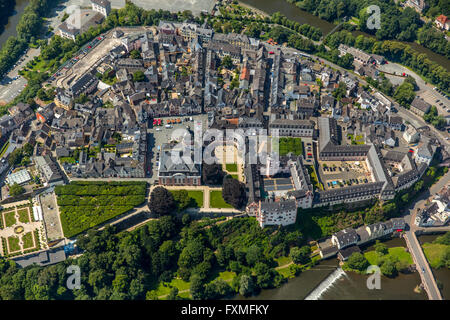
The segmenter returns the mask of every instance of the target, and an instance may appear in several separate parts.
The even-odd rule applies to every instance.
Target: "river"
[[[414,288],[420,283],[420,277],[418,273],[400,274],[395,278],[391,279],[384,276],[381,277],[381,290],[368,290],[366,283],[368,276],[358,274],[351,272],[345,272],[338,268],[338,259],[330,259],[321,262],[309,270],[305,271],[295,278],[290,280],[279,288],[266,290],[262,290],[258,295],[250,297],[245,297],[238,295],[233,299],[240,300],[254,300],[258,299],[275,300],[301,300],[305,299],[342,300],[423,300],[427,299],[426,292],[418,293],[414,292]],[[406,247],[404,240],[399,238],[395,238],[384,242],[389,247],[397,247],[402,246]],[[366,250],[374,250],[373,246],[369,246]]]
[[[320,29],[324,35],[328,34],[335,26],[334,24],[329,22],[298,8],[297,6],[284,0],[239,0],[243,3],[269,14],[279,12],[291,20],[301,23],[305,23],[316,27]],[[421,53],[425,53],[430,60],[434,61],[450,71],[450,60],[443,56],[434,52],[431,50],[426,48],[415,42],[403,42],[409,45],[415,50]],[[362,34],[367,37],[373,37],[372,35],[359,31],[355,31],[351,33],[355,36]]]
[[[14,11],[12,16],[9,17],[7,25],[6,24],[3,31],[0,35],[0,46],[4,46],[3,45],[7,40],[10,36],[16,36],[17,34],[16,27],[25,8],[28,5],[29,1],[25,0],[16,0],[16,3]]]

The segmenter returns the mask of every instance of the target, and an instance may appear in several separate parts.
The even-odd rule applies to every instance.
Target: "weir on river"
[[[343,276],[347,275],[346,274],[344,270],[339,267],[332,273],[313,290],[305,299],[306,300],[318,300],[322,295],[324,293],[339,279]]]

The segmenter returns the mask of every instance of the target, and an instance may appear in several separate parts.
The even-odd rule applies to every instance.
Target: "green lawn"
[[[324,190],[324,189],[323,185],[319,182],[316,172],[313,166],[307,166],[307,167],[314,189]]]
[[[236,278],[236,274],[235,272],[227,271],[222,271],[224,272],[220,272],[218,278],[219,278],[225,281],[231,281],[235,276]]]
[[[225,201],[222,196],[222,191],[210,191],[210,207],[213,208],[233,208],[233,206],[225,202]]]
[[[12,253],[13,253],[20,250],[21,249],[19,243],[19,238],[15,236],[10,236],[12,237],[8,237],[9,252]]]
[[[190,207],[195,207],[202,208],[203,206],[203,191],[199,190],[186,190],[186,192],[188,193],[188,197],[191,199],[191,203],[187,206]],[[182,190],[170,190],[170,191],[174,196],[174,198],[176,194]]]
[[[238,170],[237,164],[235,163],[228,163],[224,166],[226,166],[226,171],[229,172],[237,172]]]
[[[406,252],[404,247],[394,247],[392,248],[388,248],[389,253],[384,257],[386,257],[390,256],[396,258],[400,261],[404,261],[410,265],[414,263],[411,257],[410,253]],[[373,250],[374,251],[369,251],[364,253],[364,255],[371,265],[378,265],[378,263],[380,256],[378,253]]]
[[[1,150],[0,153],[0,157],[2,157],[4,153],[5,153],[9,146],[9,141],[10,140],[6,141],[4,145],[3,145]]]
[[[279,154],[282,156],[287,154],[290,152],[298,156],[303,154],[304,152],[301,138],[285,137],[281,137],[279,140]]]
[[[75,164],[76,162],[75,158],[71,157],[63,157],[59,158],[60,163],[66,163]]]
[[[8,211],[10,212],[3,213],[5,220],[5,227],[7,228],[12,226],[16,224],[15,211]]]
[[[194,200],[196,203],[197,207],[202,208],[203,206],[203,191],[191,190],[187,192],[190,198],[194,199]]]
[[[289,263],[293,261],[290,259],[292,258],[283,256],[278,258],[274,260],[278,261],[277,262],[279,267],[282,266],[289,264]]]
[[[30,222],[29,213],[29,209],[27,208],[22,209],[18,210],[19,220],[22,223],[28,223]]]
[[[239,178],[237,174],[233,174],[230,176],[234,179],[239,180]]]
[[[23,249],[26,249],[34,247],[33,238],[33,233],[31,232],[29,232],[22,236],[23,245]]]
[[[450,247],[449,245],[433,243],[424,243],[422,246],[423,249],[426,257],[432,268],[438,269],[442,266],[442,262],[441,259],[446,249]]]
[[[362,135],[356,135],[356,138],[354,135],[350,134],[348,134],[347,137],[351,140],[351,144],[354,145],[360,145],[365,144],[364,141],[364,136]]]
[[[179,291],[182,291],[190,289],[190,282],[186,282],[180,279],[173,279],[170,283],[164,282],[160,282],[156,291],[157,296],[163,296],[169,294],[172,288],[174,287],[178,288]]]
[[[279,273],[285,278],[292,278],[292,275],[290,270],[290,266],[288,266],[275,270]]]

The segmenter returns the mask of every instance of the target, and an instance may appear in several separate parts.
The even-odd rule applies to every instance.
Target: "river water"
[[[25,0],[16,0],[16,3],[13,15],[9,17],[8,22],[3,31],[0,35],[0,46],[4,46],[3,45],[7,40],[10,36],[15,36],[17,35],[16,26],[18,23],[21,16],[24,11],[25,7],[28,5],[29,1]]]
[[[305,23],[316,27],[320,29],[325,36],[327,34],[336,26],[329,22],[300,9],[295,5],[283,0],[239,0],[243,3],[269,14],[279,12],[291,20],[301,23]],[[414,42],[403,42],[409,45],[415,50],[421,53],[425,53],[429,59],[434,61],[446,68],[450,71],[450,60],[445,57],[434,52]],[[359,31],[355,31],[351,33],[355,36],[362,34],[367,37],[373,37],[372,35]]]
[[[426,300],[427,296],[424,292],[420,293],[414,292],[414,288],[420,283],[420,278],[419,273],[399,274],[396,278],[392,279],[382,276],[380,290],[369,290],[366,284],[368,276],[358,274],[351,272],[345,272],[339,268],[337,259],[321,261],[317,266],[305,271],[279,288],[267,290],[262,290],[258,295],[250,297],[245,297],[238,295],[233,299],[240,300],[251,300],[255,299],[278,300],[301,300],[305,299],[342,300]],[[403,239],[396,238],[383,242],[389,247],[407,246]],[[369,246],[366,250],[374,250],[373,246]]]

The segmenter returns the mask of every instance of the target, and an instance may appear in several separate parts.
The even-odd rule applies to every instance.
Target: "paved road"
[[[430,300],[441,300],[442,298],[439,290],[437,286],[431,269],[415,234],[416,231],[424,228],[418,228],[414,223],[417,210],[425,205],[427,199],[441,190],[446,185],[450,183],[450,171],[444,176],[427,191],[421,194],[414,203],[413,203],[405,210],[406,214],[404,217],[405,221],[409,226],[410,230],[405,233],[408,247],[413,256],[414,261],[417,265],[417,269],[420,274],[422,281],[426,287]]]
[[[415,234],[414,230],[408,230],[405,234],[409,250],[412,255],[417,268],[417,270],[420,274],[421,278],[426,290],[430,300],[443,300],[440,292],[435,281],[433,274]]]

